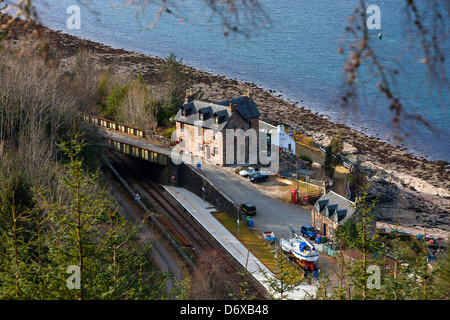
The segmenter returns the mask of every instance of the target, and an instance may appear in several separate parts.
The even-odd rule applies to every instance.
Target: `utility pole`
[[[308,199],[308,170],[306,167],[305,171],[305,175],[306,191],[306,195]]]

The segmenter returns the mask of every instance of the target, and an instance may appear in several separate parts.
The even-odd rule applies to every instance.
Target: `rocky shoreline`
[[[358,160],[367,170],[367,176],[372,185],[372,192],[382,192],[380,205],[384,206],[378,220],[393,223],[396,216],[400,224],[410,227],[423,227],[425,217],[428,227],[450,231],[450,164],[445,161],[430,161],[413,156],[402,149],[391,145],[341,124],[335,123],[296,104],[288,102],[250,83],[243,83],[217,75],[212,75],[189,67],[196,84],[193,89],[201,89],[205,100],[214,101],[222,100],[239,95],[244,85],[251,87],[252,96],[260,110],[262,119],[283,123],[300,128],[304,134],[313,138],[318,144],[327,145],[333,136],[341,132],[344,143],[344,150],[352,161]],[[112,67],[116,71],[135,76],[139,73],[147,80],[151,78],[162,64],[161,59],[110,47],[55,31],[43,28],[43,35],[51,44],[51,48],[57,51],[60,59],[72,59],[81,49],[88,50],[101,65]]]

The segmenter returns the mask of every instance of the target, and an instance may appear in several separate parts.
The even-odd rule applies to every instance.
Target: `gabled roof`
[[[339,223],[344,220],[351,216],[355,211],[354,204],[353,202],[339,195],[332,191],[330,191],[320,197],[314,206],[314,210]]]
[[[332,218],[333,219],[337,222],[339,223],[341,221],[346,218],[347,214],[347,209],[339,209],[341,210],[336,210]]]
[[[226,110],[219,110],[215,112],[214,111],[214,115],[220,117],[218,118],[226,117],[228,115],[228,111]]]
[[[338,204],[331,204],[326,206],[326,210],[325,210],[327,217],[328,217],[332,216],[337,209],[338,208]]]
[[[182,106],[173,120],[192,125],[195,125],[196,123],[204,128],[209,128],[214,130],[221,131],[231,116],[229,109],[230,103],[235,106],[235,110],[246,120],[259,117],[260,115],[259,111],[254,101],[246,96],[242,96],[234,99],[211,103],[196,100],[192,100],[182,105]],[[203,122],[200,122],[198,114],[200,112],[207,116],[203,118]],[[216,114],[219,118],[219,124],[214,124],[214,117]],[[183,116],[183,109],[186,110],[186,116]]]
[[[266,122],[259,120],[259,130],[262,132],[271,132],[271,131],[275,133],[276,131],[277,133],[277,126],[275,126]]]
[[[248,97],[246,96],[242,96],[240,97],[234,98],[230,100],[226,100],[218,102],[215,104],[226,106],[228,107],[231,101],[231,104],[237,106],[236,111],[240,113],[243,118],[247,120],[249,119],[256,118],[260,116],[260,113],[254,101]]]
[[[222,130],[226,124],[231,114],[228,113],[228,108],[221,105],[213,104],[206,102],[195,100],[183,104],[173,120],[192,125],[201,125],[201,127],[208,128],[218,131]],[[214,116],[216,113],[219,117],[219,123],[217,124],[214,123]],[[199,120],[198,112],[202,112],[204,115],[203,121]],[[183,109],[187,110],[186,111],[186,116],[183,116]]]
[[[213,112],[211,106],[207,106],[209,107],[204,107],[202,108],[197,112],[202,113],[203,113],[204,117],[203,119],[206,120],[207,118],[212,116]]]
[[[328,205],[328,201],[330,200],[326,199],[320,199],[316,202],[315,207],[316,205],[316,211],[321,212],[325,209],[326,205]]]

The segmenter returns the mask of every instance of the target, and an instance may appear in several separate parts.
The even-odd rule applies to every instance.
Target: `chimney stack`
[[[228,111],[230,114],[233,113],[233,112],[236,107],[236,105],[233,105],[231,100],[229,100]]]
[[[186,89],[185,104],[186,104],[192,101],[193,100],[192,95],[192,90],[191,88],[187,90]]]
[[[243,95],[247,97],[251,100],[252,98],[252,94],[249,87],[246,86],[244,89],[244,91]]]

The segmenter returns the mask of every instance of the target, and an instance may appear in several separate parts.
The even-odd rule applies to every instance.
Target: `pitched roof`
[[[347,219],[349,217],[355,212],[354,203],[351,201],[332,191],[330,191],[325,194],[321,196],[315,204],[314,209],[318,212],[339,223],[340,222]]]
[[[236,110],[239,112],[244,119],[249,119],[256,118],[260,116],[260,113],[257,107],[255,102],[253,100],[246,96],[242,96],[240,97],[234,98],[230,100],[226,100],[215,103],[219,105],[227,106],[231,103],[233,105],[237,106]]]
[[[203,113],[204,117],[203,119],[206,120],[205,117],[206,115],[208,117],[212,116],[213,112],[211,106],[206,106],[208,107],[204,107],[197,111],[200,113]]]
[[[267,132],[274,131],[274,133],[277,129],[277,126],[275,126],[266,122],[259,120],[259,130],[263,132]]]
[[[228,113],[228,107],[224,107],[224,106],[201,101],[195,100],[183,104],[173,120],[192,125],[196,125],[201,126],[205,128],[209,128],[217,131],[221,131],[226,124],[231,114]],[[219,115],[219,123],[217,124],[214,123],[214,115]],[[199,120],[199,112],[203,113],[204,116],[202,121]],[[186,111],[186,116],[183,116],[183,109],[187,110]]]
[[[204,128],[209,128],[214,130],[221,131],[224,127],[231,116],[229,109],[230,102],[237,107],[235,109],[245,120],[259,117],[260,115],[259,111],[254,101],[246,96],[242,96],[234,99],[221,101],[220,102],[212,103],[195,100],[190,101],[182,105],[182,106],[175,116],[174,120],[177,121],[192,125],[200,125]],[[214,124],[214,117],[216,114],[219,118],[219,124]],[[200,112],[204,114],[203,121],[200,122],[198,114]],[[186,110],[186,116],[183,116],[183,109]]]

